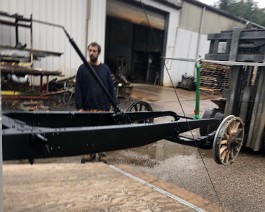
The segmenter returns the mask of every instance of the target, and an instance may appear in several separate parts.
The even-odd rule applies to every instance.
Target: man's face
[[[92,46],[90,45],[88,49],[88,50],[90,61],[94,63],[97,62],[99,54],[98,51],[98,47],[96,46]]]

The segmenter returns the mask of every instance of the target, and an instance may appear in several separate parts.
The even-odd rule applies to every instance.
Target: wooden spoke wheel
[[[134,102],[128,107],[127,112],[138,112],[149,111],[153,111],[153,110],[149,103],[148,103],[144,101],[136,101]],[[152,118],[150,118],[143,121],[137,123],[153,123],[154,121],[154,119]]]
[[[215,136],[213,144],[213,151],[214,159],[216,163],[225,165],[233,163],[233,162],[238,155],[242,146],[244,138],[244,125],[241,120],[241,119],[232,115],[229,115],[222,121],[217,130]]]

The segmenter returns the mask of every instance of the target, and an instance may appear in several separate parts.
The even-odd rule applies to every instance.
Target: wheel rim
[[[214,158],[216,163],[225,165],[233,163],[233,162],[238,155],[242,146],[244,138],[244,125],[241,120],[241,119],[232,115],[231,115],[227,117],[221,122],[221,123],[218,128],[215,136],[213,146],[213,150]]]
[[[138,112],[149,111],[153,111],[151,106],[147,102],[141,101],[136,101],[134,102],[128,107],[127,112]],[[147,119],[143,121],[137,123],[153,123],[154,121],[154,119],[152,118],[148,119]]]

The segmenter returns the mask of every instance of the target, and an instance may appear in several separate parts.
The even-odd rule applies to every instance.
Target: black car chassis
[[[91,72],[101,88],[102,88],[109,99],[115,112],[98,112],[96,113],[84,112],[18,112],[20,111],[2,113],[2,140],[3,160],[13,160],[28,159],[30,163],[33,163],[35,158],[43,158],[72,156],[137,147],[149,144],[157,141],[163,139],[187,145],[203,147],[212,144],[213,148],[214,158],[217,163],[226,165],[232,163],[237,156],[242,145],[244,134],[244,128],[241,119],[232,115],[225,118],[222,122],[216,118],[211,118],[196,120],[192,118],[180,116],[171,111],[161,111],[156,112],[152,111],[138,112],[122,112],[107,90],[104,85],[73,40],[69,35],[63,26],[58,25],[36,20],[32,21],[58,27],[63,29],[71,44],[83,62]],[[183,137],[179,134],[201,127],[213,126],[220,125],[217,129],[205,136],[200,137],[196,139]],[[157,123],[146,121],[165,116],[169,116],[173,117],[173,121],[165,123]]]
[[[209,140],[213,140],[214,133],[195,140],[191,139],[189,142],[186,138],[181,139],[178,134],[203,126],[215,124],[219,121],[215,119],[190,120],[178,121],[181,118],[169,110],[164,112],[129,112],[123,113],[101,112],[97,113],[83,112],[7,112],[2,114],[3,140],[2,146],[3,150],[3,160],[29,159],[31,161],[36,158],[58,157],[79,155],[92,153],[137,147],[152,143],[162,139],[194,146],[199,145]],[[174,121],[167,123],[144,123],[144,120],[151,118],[161,117],[163,116],[172,116]]]

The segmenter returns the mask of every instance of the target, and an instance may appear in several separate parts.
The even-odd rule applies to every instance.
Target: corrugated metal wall
[[[245,25],[236,20],[217,13],[209,10],[209,9],[205,7],[206,12],[205,13],[204,23],[204,27],[202,31],[203,34],[213,33],[217,33],[223,30],[230,30],[234,27],[241,27]],[[181,15],[180,28],[195,32],[199,32],[200,22],[200,17],[204,8],[204,7],[196,5],[186,1],[183,1],[181,12]]]
[[[99,60],[104,62],[105,48],[105,34],[106,26],[105,28],[106,22],[106,1],[108,0],[88,0],[88,22],[87,43],[92,43],[90,42],[94,41],[98,42],[102,46],[102,51],[99,57]]]
[[[206,15],[207,13],[207,17],[205,20],[205,25],[204,32],[205,34],[212,33],[217,33],[224,30],[231,30],[236,27],[245,27],[245,23],[241,23],[230,18],[220,15],[217,14],[211,11],[207,10]]]
[[[208,33],[219,32],[222,30],[229,30],[234,27],[243,26],[243,24],[235,20],[213,12],[208,10],[204,7],[199,6],[185,1],[183,1],[182,5],[180,17],[180,21],[175,23],[175,32],[170,29],[168,33],[172,32],[169,37],[175,36],[175,42],[172,47],[168,46],[166,57],[173,58],[183,58],[193,60],[197,60],[199,55],[204,59],[205,54],[209,52],[210,43],[207,39]],[[182,75],[192,76],[196,77],[195,62],[180,61],[172,60],[166,60],[166,64],[172,77],[174,86],[176,86],[179,81],[181,81]],[[165,74],[164,81],[164,85],[167,86],[171,86],[171,85]]]
[[[63,25],[68,32],[73,38],[84,54],[86,54],[87,18],[87,0],[41,0],[0,0],[0,10],[12,14],[17,13],[29,18],[32,13],[33,19],[34,19]],[[43,69],[44,70],[60,70],[67,77],[75,75],[77,69],[81,62],[81,61],[69,42],[62,29],[36,23],[33,23],[33,49],[60,52],[64,54],[60,57],[48,57],[39,61],[34,61],[34,67]],[[15,46],[15,31],[14,27],[2,26],[0,24],[0,45],[8,45]],[[28,47],[30,47],[30,37],[29,30],[20,28],[19,31],[19,38],[21,43],[27,43]],[[38,83],[38,79],[34,79],[34,84]]]
[[[0,0],[0,10],[11,14],[18,13],[28,17],[32,14],[33,18],[63,25],[76,42],[84,54],[86,54],[86,43],[96,40],[102,45],[101,61],[104,61],[105,30],[106,12],[106,0],[45,0]],[[212,32],[218,32],[225,29],[229,29],[240,24],[236,21],[207,10],[203,13],[204,8],[193,5],[187,2],[183,2],[183,6],[180,10],[161,3],[157,1],[147,0],[142,0],[142,3],[163,11],[168,14],[166,34],[165,53],[164,57],[171,58],[178,58],[197,59],[197,54],[203,57],[209,51],[209,43],[207,40],[207,33]],[[50,70],[60,70],[67,77],[75,75],[77,69],[81,62],[78,56],[73,49],[67,39],[62,30],[53,27],[41,25],[37,23],[33,25],[33,48],[43,50],[63,52],[63,56],[59,58],[53,58],[49,57],[40,61],[35,62],[34,67]],[[195,63],[189,62],[174,61],[166,60],[166,65],[175,85],[180,81],[183,74],[194,75],[194,69]],[[14,29],[9,27],[0,25],[0,45],[15,45],[15,34]],[[20,29],[20,39],[22,43],[30,43],[29,33],[28,30]],[[171,86],[170,80],[167,73],[167,69],[165,67],[161,74],[162,81],[164,86]],[[214,27],[209,22],[210,19],[214,23]],[[201,16],[205,16],[203,20]],[[201,23],[203,25],[200,29]]]

